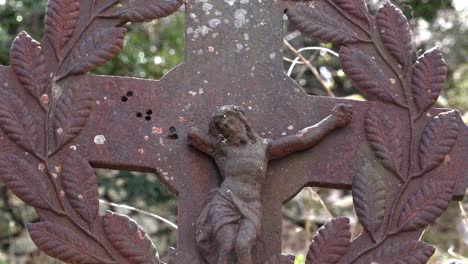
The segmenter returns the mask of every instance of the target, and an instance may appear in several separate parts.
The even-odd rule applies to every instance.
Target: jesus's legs
[[[218,248],[218,260],[216,264],[233,264],[233,252],[236,239],[237,226],[233,224],[229,224],[221,227],[216,233],[216,240]]]
[[[256,229],[254,225],[251,221],[245,219],[240,221],[239,226],[239,230],[236,245],[236,252],[238,263],[247,264],[253,264],[252,259],[251,252],[256,240],[258,235]]]

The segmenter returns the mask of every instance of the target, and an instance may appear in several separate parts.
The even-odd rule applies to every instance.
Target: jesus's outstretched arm
[[[335,106],[331,114],[316,124],[312,126],[303,129],[295,135],[285,137],[271,141],[268,150],[268,155],[269,159],[273,159],[280,158],[295,152],[304,150],[313,147],[332,131],[340,127],[346,126],[351,121],[352,115],[352,107],[349,105],[340,104]]]
[[[213,148],[213,144],[211,138],[204,134],[198,129],[194,127],[189,128],[188,137],[188,141],[190,145],[203,152],[208,155],[213,156],[213,152],[214,152]]]

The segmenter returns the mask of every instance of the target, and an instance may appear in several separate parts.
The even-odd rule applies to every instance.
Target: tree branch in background
[[[176,230],[178,229],[178,226],[174,223],[167,219],[161,216],[133,207],[126,205],[119,204],[113,203],[101,199],[98,201],[102,204],[104,204],[119,208],[125,209],[137,212],[154,218],[166,224]]]
[[[299,57],[302,62],[305,63],[306,67],[308,67],[319,82],[323,87],[329,96],[334,97],[335,97],[334,93],[332,92],[330,88],[321,77],[319,73],[315,67],[296,49],[285,39],[283,39],[284,44],[292,51],[295,53],[297,57]]]

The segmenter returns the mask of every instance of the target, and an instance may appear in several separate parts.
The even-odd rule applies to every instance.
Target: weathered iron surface
[[[29,225],[32,240],[47,254],[70,263],[160,263],[153,244],[138,226],[128,218],[110,212],[103,216],[97,214],[97,180],[90,166],[152,172],[179,198],[177,249],[173,251],[171,263],[205,263],[196,242],[196,223],[204,207],[209,191],[219,185],[222,180],[213,160],[190,147],[186,140],[190,127],[208,128],[211,113],[224,104],[243,106],[253,127],[261,137],[275,139],[295,134],[298,129],[317,122],[329,114],[333,107],[340,103],[353,105],[353,119],[349,125],[333,132],[312,148],[271,162],[262,190],[261,230],[252,251],[253,263],[287,263],[292,258],[281,255],[281,205],[306,186],[318,186],[353,189],[354,201],[364,232],[355,240],[350,242],[348,221],[340,218],[324,226],[312,243],[307,263],[354,263],[385,262],[390,258],[413,263],[425,263],[433,251],[432,247],[417,241],[424,228],[442,214],[451,199],[463,197],[468,181],[466,173],[468,138],[468,130],[455,111],[431,108],[442,88],[446,72],[445,62],[437,49],[428,50],[413,66],[411,35],[406,19],[396,7],[389,3],[382,6],[375,17],[370,15],[363,0],[282,1],[237,1],[193,0],[186,3],[186,61],[159,81],[92,75],[85,73],[109,60],[120,51],[126,30],[121,26],[128,22],[142,22],[168,15],[177,10],[182,1],[76,0],[49,0],[45,23],[45,36],[40,44],[23,32],[15,39],[11,51],[11,67],[0,67],[0,177],[15,194],[37,209],[42,222]],[[341,45],[340,58],[343,69],[356,86],[371,101],[360,102],[321,97],[306,96],[298,85],[282,72],[282,18],[285,8],[291,22],[307,36]]]

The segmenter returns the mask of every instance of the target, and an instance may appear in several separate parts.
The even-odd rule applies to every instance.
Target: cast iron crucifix
[[[361,236],[351,243],[347,221],[339,218],[326,225],[312,245],[307,263],[367,263],[371,260],[386,260],[398,254],[402,258],[411,257],[423,264],[433,252],[429,246],[417,241],[423,229],[443,213],[451,199],[463,197],[468,181],[464,167],[468,144],[467,129],[456,112],[431,108],[441,90],[446,72],[445,62],[437,49],[427,51],[413,67],[411,35],[406,19],[394,5],[386,3],[374,17],[370,15],[363,0],[281,1],[224,0],[189,0],[186,4],[186,36],[185,61],[158,81],[84,74],[109,60],[120,51],[126,31],[122,26],[127,22],[142,22],[169,15],[180,7],[182,1],[130,0],[49,0],[45,23],[45,37],[40,44],[23,32],[14,40],[11,51],[11,67],[0,67],[0,125],[2,129],[0,177],[14,193],[37,209],[42,222],[29,225],[30,235],[38,247],[50,255],[71,263],[160,263],[154,247],[143,231],[126,217],[108,212],[104,217],[97,214],[98,204],[97,182],[91,167],[154,172],[171,191],[177,194],[179,203],[177,248],[173,254],[171,263],[203,263],[195,238],[195,225],[209,193],[221,180],[216,167],[210,158],[200,154],[186,142],[189,127],[207,128],[213,111],[224,104],[242,106],[255,129],[262,137],[279,138],[311,125],[326,117],[337,104],[345,103],[353,106],[353,120],[349,125],[333,132],[311,150],[300,152],[271,163],[262,193],[262,230],[252,252],[254,263],[280,263],[281,237],[281,205],[306,186],[353,189],[356,210],[365,230]],[[286,9],[290,21],[307,36],[342,46],[340,53],[340,62],[348,76],[371,102],[360,102],[305,95],[299,86],[282,72],[283,14]]]

